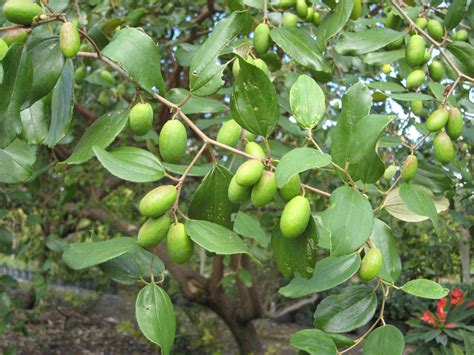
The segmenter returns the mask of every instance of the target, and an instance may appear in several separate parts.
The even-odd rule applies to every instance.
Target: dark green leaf
[[[221,112],[226,110],[226,106],[222,102],[212,99],[193,96],[181,107],[182,111],[186,114],[207,113],[216,113]],[[171,90],[167,93],[167,97],[172,103],[179,104],[185,100],[189,93],[187,90],[183,89],[176,88]]]
[[[365,64],[372,65],[378,65],[389,64],[397,61],[405,56],[405,49],[399,49],[397,50],[377,52],[368,53],[368,54],[364,56],[363,60]]]
[[[251,238],[256,240],[261,247],[265,248],[269,245],[270,241],[269,237],[263,229],[258,221],[251,216],[241,211],[239,211],[235,217],[233,231],[245,237]]]
[[[404,338],[402,333],[395,327],[391,325],[385,325],[380,327],[379,327],[372,331],[367,338],[364,343],[363,350],[363,355],[378,355],[383,354],[398,355],[402,355],[404,350],[405,344]]]
[[[405,183],[400,186],[400,196],[403,201],[410,210],[420,215],[429,217],[433,223],[433,224],[437,229],[438,221],[438,217],[436,208],[430,196],[422,189],[416,185],[408,183]]]
[[[323,92],[317,83],[310,77],[306,75],[300,75],[296,82],[292,86],[290,92],[290,102],[291,110],[296,120],[301,127],[307,129],[312,129],[317,125],[323,116],[325,111],[325,97]]]
[[[202,177],[206,175],[213,167],[213,165],[211,164],[205,164],[207,165],[197,166],[193,166],[190,171],[189,170],[188,176]],[[182,174],[186,171],[187,165],[180,165],[168,163],[163,163],[164,166],[167,171],[178,174]]]
[[[392,234],[392,231],[390,227],[382,221],[376,218],[374,221],[374,226],[371,238],[377,248],[381,250],[383,258],[382,268],[378,276],[388,282],[396,282],[400,275],[402,265],[395,239]]]
[[[466,42],[454,41],[446,45],[446,48],[449,55],[453,60],[461,72],[471,77],[474,77],[474,62],[472,59],[474,56],[474,47],[470,44]]]
[[[48,128],[50,112],[49,111],[49,105],[45,104],[43,100],[39,100],[31,106],[21,111],[22,132],[21,137],[29,144],[41,144],[44,140],[48,133]]]
[[[461,21],[465,13],[466,8],[467,0],[453,0],[451,4],[448,6],[448,10],[444,18],[444,24],[447,30],[450,30],[456,27]]]
[[[353,8],[353,0],[341,0],[338,4],[334,12],[324,17],[322,22],[320,25],[316,34],[317,38],[318,46],[323,49],[327,40],[332,37],[338,33],[342,30],[349,19]]]
[[[336,346],[334,342],[328,335],[321,331],[317,329],[306,329],[297,332],[291,337],[290,341],[290,345],[300,350],[302,350],[310,354],[319,355],[337,355],[337,350]]]
[[[392,30],[392,29],[384,27],[377,27],[361,32],[344,32],[338,41],[335,48],[338,53],[348,55],[359,55],[375,51],[384,47],[390,43],[395,41],[403,37],[405,33]]]
[[[383,91],[398,92],[402,92],[406,91],[406,88],[399,84],[392,82],[373,82],[367,85],[369,86],[369,87]]]
[[[420,100],[422,101],[433,100],[433,96],[421,93],[391,93],[386,95],[395,100],[402,101],[409,101]]]
[[[36,148],[28,145],[23,141],[19,139],[15,139],[10,145],[3,149],[0,149],[0,168],[1,166],[0,182],[7,183],[20,183],[25,181],[32,175],[33,171],[32,166],[36,160]]]
[[[419,297],[433,299],[439,299],[446,296],[449,292],[449,290],[443,287],[437,283],[426,279],[415,279],[417,280],[412,280],[403,285],[401,289],[406,293]]]

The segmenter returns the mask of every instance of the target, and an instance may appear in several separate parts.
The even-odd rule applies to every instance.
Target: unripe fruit
[[[311,214],[311,208],[309,202],[305,197],[301,196],[296,196],[287,203],[283,210],[280,221],[280,229],[283,235],[288,238],[294,238],[299,236],[305,231],[309,221]]]
[[[362,260],[359,271],[359,276],[361,280],[365,281],[369,281],[375,278],[381,270],[382,266],[382,262],[383,258],[380,249],[376,247],[369,249]]]
[[[85,66],[83,65],[82,65],[75,70],[74,77],[75,82],[77,85],[81,85],[85,80],[87,76],[87,70]]]
[[[405,53],[405,57],[407,62],[411,67],[415,67],[423,64],[426,47],[425,42],[422,36],[418,35],[414,35],[410,37],[410,38],[406,47]]]
[[[250,143],[247,143],[244,150],[245,150],[245,152],[251,155],[256,158],[265,158],[265,153],[262,147],[257,143],[253,142],[248,142]]]
[[[390,43],[386,46],[386,48],[391,50],[400,48],[404,43],[404,37],[401,38]]]
[[[277,187],[275,178],[274,173],[269,171],[265,171],[259,181],[253,186],[251,194],[251,201],[254,207],[262,207],[266,205],[272,201],[277,191]]]
[[[301,19],[305,19],[307,15],[308,7],[306,3],[306,0],[296,0],[296,12],[297,14]]]
[[[418,25],[418,27],[420,27],[423,31],[426,27],[428,22],[426,18],[417,18],[415,21],[416,25]]]
[[[117,92],[119,96],[122,96],[126,94],[126,86],[122,83],[120,83],[117,87]]]
[[[288,13],[288,12],[283,15],[283,19],[282,23],[283,27],[296,27],[298,22],[298,17],[292,13]]]
[[[296,0],[280,0],[278,6],[279,8],[286,9],[290,8],[296,5]]]
[[[219,130],[217,136],[217,141],[226,145],[233,146],[239,141],[241,134],[241,128],[235,120],[231,119],[223,124]]]
[[[443,76],[443,68],[442,64],[438,61],[436,61],[434,60],[429,66],[429,73],[432,80],[437,82],[441,81],[441,80]]]
[[[301,182],[299,174],[295,174],[290,178],[286,184],[281,187],[278,191],[280,196],[284,201],[288,201],[297,196],[301,193]]]
[[[394,176],[397,170],[397,166],[392,164],[385,169],[384,174],[383,176],[385,180],[391,180]]]
[[[238,184],[236,180],[235,175],[231,180],[229,184],[228,191],[228,197],[230,201],[237,204],[237,203],[241,203],[245,202],[249,200],[251,195],[251,188],[249,187],[244,187]]]
[[[244,135],[245,139],[250,142],[255,140],[256,139],[256,135],[246,130],[245,129]]]
[[[266,63],[262,59],[258,58],[254,60],[254,65],[264,72],[268,77],[270,74],[270,72]]]
[[[411,101],[411,108],[414,114],[418,116],[419,116],[422,114],[423,108],[423,102],[420,100],[414,100],[416,101]]]
[[[153,119],[153,109],[149,103],[138,103],[132,108],[129,114],[129,124],[130,128],[134,134],[138,136],[142,136],[146,134],[152,127]]]
[[[429,51],[427,50],[425,50],[425,52],[423,60],[423,64],[425,64],[431,59],[431,55]]]
[[[319,26],[321,22],[321,15],[316,11],[314,11],[313,16],[313,20],[312,18],[314,26]]]
[[[236,58],[233,63],[232,68],[232,72],[234,77],[237,77],[239,72],[240,72],[240,67],[239,60]]]
[[[454,33],[453,38],[456,41],[462,41],[466,42],[468,39],[468,32],[464,29],[462,29]]]
[[[434,39],[439,42],[443,39],[444,33],[444,29],[440,22],[436,20],[433,19],[428,21],[427,25],[427,29],[430,36]]]
[[[413,179],[415,177],[417,170],[418,166],[418,162],[416,156],[414,155],[409,155],[406,159],[401,173],[402,177],[405,181],[409,181]]]
[[[2,38],[8,46],[10,46],[14,43],[23,43],[27,40],[28,33],[26,29],[14,29],[6,31],[5,31]]]
[[[105,70],[105,69],[101,71],[99,75],[101,79],[105,80],[106,81],[111,84],[113,84],[115,83],[115,79],[111,73],[107,70]]]
[[[172,163],[179,161],[184,155],[186,151],[187,145],[187,134],[185,126],[179,121],[175,119],[166,122],[161,131],[159,138],[159,148],[162,159],[167,162]]]
[[[260,179],[263,173],[264,165],[258,160],[248,160],[241,165],[236,172],[235,177],[238,184],[242,186],[247,187],[251,186],[257,183]]]
[[[448,120],[449,115],[447,110],[443,108],[441,108],[431,113],[426,122],[426,126],[429,131],[434,132],[441,130],[446,124]]]
[[[177,190],[174,186],[170,185],[163,185],[152,190],[145,195],[141,200],[139,204],[139,210],[142,215],[146,217],[150,217],[155,218],[162,216],[166,212],[171,209],[175,202],[178,194]]]
[[[34,18],[42,12],[42,8],[37,4],[31,1],[27,0],[9,0],[4,4],[3,8],[3,12],[6,18],[11,22],[16,24],[27,25],[31,24]]]
[[[167,250],[170,257],[173,261],[179,264],[183,264],[187,262],[192,257],[193,253],[194,246],[192,241],[186,232],[184,224],[180,223],[176,223],[171,225],[167,234]]]
[[[401,22],[401,18],[394,13],[395,12],[391,12],[389,13],[388,14],[385,23],[385,27],[393,29],[397,29],[400,26]]]
[[[253,44],[256,53],[261,56],[267,52],[270,46],[270,29],[268,25],[264,23],[260,23],[255,29],[254,33]]]
[[[360,16],[362,12],[362,1],[360,0],[354,0],[353,4],[354,3],[352,11],[350,17],[351,20],[357,20]]]
[[[110,104],[110,96],[107,90],[102,90],[99,95],[97,99],[97,100],[101,105],[106,106]]]
[[[312,6],[309,6],[308,9],[306,18],[304,20],[305,22],[309,22],[312,21],[314,12],[314,10]]]
[[[444,165],[449,164],[453,160],[455,156],[455,152],[454,147],[450,138],[445,132],[441,131],[435,137],[433,142],[434,154],[435,158]]]
[[[128,22],[131,26],[136,26],[140,25],[141,20],[144,15],[146,14],[146,10],[143,8],[138,8],[129,12],[126,17]]]
[[[385,74],[390,74],[391,70],[391,65],[389,64],[384,64],[382,67],[382,72]]]
[[[464,126],[464,124],[463,119],[461,111],[457,108],[452,108],[449,112],[448,123],[447,121],[446,128],[446,132],[451,139],[455,140],[461,136]]]
[[[426,75],[424,71],[419,69],[411,72],[408,76],[406,82],[406,87],[409,89],[416,89],[422,84],[425,79]]]
[[[8,46],[6,42],[2,39],[0,39],[0,62],[4,58],[8,50]]]
[[[72,22],[66,22],[61,26],[60,31],[60,38],[59,42],[61,51],[65,58],[71,58],[75,57],[79,50],[80,46],[80,37],[79,33],[77,29]]]
[[[144,248],[148,248],[156,246],[159,242],[165,238],[168,231],[171,223],[171,217],[164,215],[158,218],[150,218],[143,224],[138,233],[138,238],[137,240],[138,244]]]

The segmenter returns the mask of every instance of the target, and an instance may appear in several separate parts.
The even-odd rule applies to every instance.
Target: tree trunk
[[[459,247],[461,262],[461,283],[470,283],[470,241],[471,237],[470,234],[470,230],[466,228],[460,228],[460,233],[461,237],[459,241]]]
[[[238,345],[240,354],[243,355],[253,354],[255,355],[263,353],[262,349],[262,345],[258,335],[252,321],[249,321],[244,323],[237,321],[233,319],[228,320],[224,319],[225,322],[229,328],[233,335]]]

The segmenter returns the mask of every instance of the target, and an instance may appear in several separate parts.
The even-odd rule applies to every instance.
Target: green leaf
[[[325,111],[325,97],[323,92],[317,83],[310,77],[306,75],[300,75],[297,80],[292,86],[290,90],[290,104],[293,115],[300,126],[305,129],[312,129],[317,125],[323,116]]]
[[[41,144],[44,140],[48,133],[48,128],[50,112],[49,111],[49,105],[45,104],[43,100],[39,100],[29,107],[21,111],[21,115],[22,131],[21,137],[29,144]]]
[[[10,145],[3,149],[0,149],[0,165],[2,173],[0,175],[0,182],[12,184],[24,182],[32,175],[33,171],[32,166],[36,160],[36,148],[27,144],[23,141],[19,139],[15,139]]]
[[[391,93],[386,95],[395,100],[402,101],[413,101],[417,100],[426,101],[433,100],[433,96],[421,93]]]
[[[418,185],[421,185],[427,188],[427,192],[433,192],[429,195],[432,197],[433,193],[440,194],[455,187],[451,178],[450,173],[441,167],[433,165],[424,160],[418,161],[418,167],[416,175],[412,182]],[[436,206],[437,201],[434,200]],[[439,210],[437,206],[438,214]]]
[[[220,165],[216,165],[206,176],[194,194],[190,204],[188,214],[190,218],[198,220],[203,220],[215,223],[231,229],[233,225],[231,219],[232,214],[238,212],[239,205],[231,202],[228,198],[228,190],[229,184],[232,178],[232,174],[224,167]]]
[[[403,335],[400,330],[395,327],[391,325],[384,325],[373,330],[369,335],[365,341],[363,347],[363,355],[378,355],[383,354],[398,355],[402,355],[405,347],[405,343]]]
[[[374,28],[360,32],[344,32],[338,41],[335,48],[339,54],[352,55],[359,55],[375,51],[384,47],[390,43],[400,39],[405,35],[405,33],[392,30],[392,29],[384,27],[376,27]]]
[[[371,288],[361,285],[346,287],[340,294],[328,296],[318,305],[314,314],[314,326],[326,332],[341,333],[349,332],[362,326],[371,320],[375,313],[377,306],[377,295]]]
[[[63,70],[59,79],[53,89],[51,103],[51,121],[48,133],[45,140],[45,144],[49,147],[53,147],[67,134],[72,118],[74,99],[74,68],[71,60],[67,60],[63,67]]]
[[[369,87],[380,90],[384,91],[399,92],[405,92],[406,88],[399,84],[392,82],[373,82],[367,85],[369,86]]]
[[[400,196],[404,203],[405,203],[409,210],[423,216],[426,216],[430,218],[435,228],[437,228],[438,224],[438,217],[436,208],[430,196],[422,189],[416,185],[408,183],[403,183],[400,187]]]
[[[360,192],[352,189],[351,187],[343,186],[333,191],[330,198],[330,207],[321,213],[322,222],[324,226],[331,231],[331,255],[342,255],[349,254],[356,250],[366,242],[370,236],[373,228],[374,219],[371,205],[367,198],[363,196]]]
[[[193,166],[189,172],[187,176],[201,177],[205,176],[213,167],[213,165],[211,164],[205,164],[207,165],[197,166]],[[162,163],[167,171],[178,174],[183,174],[187,168],[187,165],[180,165],[168,163]]]
[[[123,237],[118,237],[109,240],[89,243],[75,243],[69,244],[63,254],[63,258],[68,266],[75,270],[79,270],[91,267],[100,264],[124,254],[137,246],[135,238]]]
[[[5,148],[20,134],[22,129],[20,111],[30,92],[33,74],[31,57],[29,56],[26,48],[18,44],[14,44],[9,49],[2,62],[4,72],[3,79],[0,85],[0,148]]]
[[[270,35],[273,41],[288,55],[300,64],[310,69],[312,69],[318,72],[331,73],[332,69],[325,60],[321,53],[317,50],[315,42],[309,34],[298,28],[286,27],[281,27],[279,28],[275,28],[270,31]]]
[[[216,113],[221,112],[226,110],[226,106],[221,102],[217,100],[193,96],[180,108],[186,114],[209,113]],[[182,102],[188,97],[189,93],[188,90],[177,88],[170,90],[167,94],[167,98],[172,102],[176,104],[180,104]]]
[[[214,94],[224,83],[221,77],[226,65],[217,64],[217,57],[222,49],[241,32],[248,20],[248,15],[247,11],[236,11],[226,18],[220,21],[214,28],[211,34],[193,57],[190,69],[190,88],[194,95],[201,96],[206,96]]]
[[[313,272],[313,276],[309,279],[305,279],[299,276],[293,279],[287,286],[280,288],[279,293],[286,297],[295,298],[302,297],[306,295],[323,291],[333,288],[351,278],[358,271],[361,261],[359,253],[353,253],[342,256],[329,256],[317,262]]]
[[[93,151],[100,162],[111,174],[120,178],[121,179],[134,182],[148,182],[157,181],[164,177],[164,169],[160,161],[155,155],[148,151],[140,148],[130,147],[121,147],[109,152],[98,146],[93,146]]]
[[[371,239],[374,243],[376,247],[380,249],[383,257],[382,262],[382,268],[378,275],[384,280],[392,283],[396,282],[400,275],[402,266],[398,250],[395,239],[392,234],[392,230],[389,226],[379,219],[375,218],[374,223],[374,227],[372,232]]]
[[[309,148],[296,148],[284,155],[281,159],[276,169],[275,174],[276,181],[279,188],[286,184],[292,176],[298,173],[309,170],[326,166],[330,164],[331,160],[331,156],[320,152],[315,149]]]
[[[442,84],[437,82],[431,81],[430,81],[428,85],[429,89],[438,100],[441,101],[445,98],[444,92],[446,87]],[[454,106],[458,106],[457,100],[456,100],[454,96],[450,95],[448,99],[448,103]]]
[[[189,235],[194,242],[203,248],[211,252],[221,255],[227,255],[243,253],[249,253],[247,247],[237,234],[221,225],[202,220],[187,220],[185,224],[186,230]]]
[[[169,355],[174,342],[176,330],[176,321],[172,303],[166,292],[160,287],[155,284],[149,284],[140,291],[137,298],[135,309],[137,322],[140,329],[147,339],[160,347],[163,355]]]
[[[454,62],[461,72],[471,77],[474,77],[474,62],[472,59],[474,56],[474,47],[470,44],[466,42],[454,41],[446,45],[447,52],[450,57]]]
[[[466,9],[467,0],[453,0],[451,4],[448,6],[448,10],[444,18],[444,24],[447,30],[450,30],[456,27],[461,21],[465,13]]]
[[[368,54],[364,56],[363,61],[365,64],[372,65],[378,65],[389,64],[397,61],[405,56],[405,49],[397,49],[397,50],[377,52],[368,53]]]
[[[128,120],[128,110],[121,111],[113,111],[102,116],[89,126],[79,141],[74,148],[72,154],[64,163],[69,164],[79,164],[88,160],[94,156],[93,147],[97,146],[101,148],[105,148],[113,141],[126,125]]]
[[[321,331],[317,329],[306,329],[297,332],[293,334],[290,340],[290,345],[300,350],[302,350],[310,354],[321,355],[337,355],[337,350],[336,346],[334,342],[328,335]]]
[[[233,231],[242,236],[254,239],[258,242],[258,244],[264,248],[268,246],[270,242],[270,238],[263,229],[258,221],[257,221],[251,216],[241,211],[239,211],[236,215],[234,223]]]
[[[238,124],[252,133],[266,137],[274,130],[278,123],[279,117],[279,106],[275,88],[269,78],[262,70],[255,66],[248,63],[239,56],[240,69],[239,74],[234,83],[234,89],[232,94],[231,109],[232,117]]]
[[[124,70],[144,89],[152,94],[155,87],[162,96],[165,92],[165,85],[162,77],[160,65],[161,61],[159,50],[152,38],[147,35],[144,31],[134,28],[124,28],[116,33],[110,43],[103,49],[102,54],[111,59],[115,62]]]
[[[409,281],[400,288],[406,293],[419,297],[433,299],[439,299],[448,295],[449,291],[448,289],[443,287],[437,283],[426,279],[418,279]]]
[[[316,33],[317,40],[319,48],[324,48],[326,41],[330,38],[334,36],[342,30],[349,19],[353,8],[353,0],[341,0],[338,4],[334,12],[324,17]]]

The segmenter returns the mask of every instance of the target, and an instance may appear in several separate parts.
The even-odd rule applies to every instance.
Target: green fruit
[[[118,95],[123,96],[126,94],[126,86],[122,83],[120,83],[117,87],[117,91]]]
[[[71,58],[75,57],[79,50],[80,46],[80,37],[79,33],[77,29],[72,22],[66,22],[61,26],[60,31],[60,38],[59,42],[61,51],[65,58]]]
[[[244,132],[244,136],[247,141],[250,142],[255,140],[256,139],[256,135],[246,130]]]
[[[391,65],[389,64],[384,64],[382,67],[382,72],[385,74],[390,74],[391,70]]]
[[[416,101],[411,101],[411,108],[414,114],[418,116],[419,116],[422,114],[423,110],[423,101],[419,100],[414,100]]]
[[[2,39],[0,39],[0,61],[2,61],[4,57],[5,57],[8,50],[8,46],[6,42]]]
[[[292,13],[285,13],[283,16],[283,18],[282,23],[283,27],[296,27],[298,22],[298,17]]]
[[[425,50],[425,52],[423,60],[423,64],[425,64],[431,59],[431,55],[429,51],[427,50]]]
[[[425,42],[422,36],[418,35],[414,35],[410,37],[410,38],[406,47],[405,53],[405,57],[407,62],[411,67],[415,67],[423,64],[426,47]]]
[[[159,242],[165,238],[168,231],[171,223],[171,217],[164,215],[158,218],[150,218],[143,224],[138,233],[138,238],[137,240],[138,244],[144,248],[148,248],[156,246]]]
[[[111,73],[107,70],[106,71],[105,69],[101,71],[99,75],[101,79],[102,79],[111,84],[113,84],[115,83],[115,79]]]
[[[433,142],[434,154],[435,158],[440,162],[445,165],[449,164],[453,160],[455,156],[455,152],[454,147],[450,138],[445,132],[441,131],[435,137]]]
[[[250,143],[247,143],[244,150],[245,150],[245,152],[251,155],[256,158],[264,158],[267,156],[266,155],[262,147],[257,143],[253,142],[248,142]]]
[[[438,21],[433,19],[428,21],[427,25],[427,29],[430,36],[437,41],[440,42],[442,41],[444,34],[444,29],[440,22],[438,22]]]
[[[155,218],[162,216],[166,212],[172,208],[176,200],[178,193],[177,189],[171,185],[163,185],[152,190],[145,195],[141,200],[139,204],[139,210],[142,215],[146,217],[150,217]]]
[[[258,58],[254,60],[254,65],[264,72],[267,76],[270,76],[270,72],[266,63],[262,59]]]
[[[238,184],[236,180],[235,175],[231,180],[229,184],[228,191],[228,197],[230,201],[237,204],[237,203],[241,203],[245,202],[249,200],[251,195],[251,188],[249,187],[244,187]]]
[[[83,65],[82,65],[75,70],[74,77],[75,82],[77,85],[81,85],[85,80],[87,76],[87,70],[85,66]]]
[[[175,262],[179,264],[183,264],[189,261],[193,254],[194,245],[192,241],[186,232],[184,224],[180,223],[176,223],[171,225],[167,234],[167,247],[168,253],[171,259]]]
[[[422,29],[423,31],[426,27],[428,22],[426,18],[417,18],[415,21],[416,25]]]
[[[253,185],[257,183],[260,179],[263,173],[264,165],[258,160],[248,160],[241,165],[236,172],[235,177],[238,184],[244,187],[248,187]]]
[[[290,178],[286,184],[281,187],[278,191],[281,198],[285,201],[289,201],[293,198],[297,196],[301,193],[301,182],[299,174],[295,174]]]
[[[385,27],[393,29],[397,29],[400,25],[402,21],[400,17],[395,14],[394,12],[389,12],[391,13],[388,13],[385,24]]]
[[[375,278],[381,270],[382,266],[382,262],[383,258],[380,249],[376,247],[369,249],[362,260],[359,271],[359,276],[361,280],[365,281],[369,281]]]
[[[299,236],[305,231],[309,221],[311,214],[311,208],[309,202],[305,197],[301,196],[296,196],[287,203],[283,210],[280,221],[280,229],[283,235],[288,238],[294,238]]]
[[[231,119],[223,124],[219,130],[217,136],[217,141],[221,143],[225,144],[229,146],[233,146],[239,141],[241,134],[241,128],[235,120]]]
[[[305,19],[307,15],[308,10],[308,6],[306,2],[306,0],[296,0],[296,12],[298,16],[302,19]]]
[[[460,41],[467,42],[468,38],[468,32],[464,29],[462,29],[454,33],[453,38],[456,41]]]
[[[441,81],[441,80],[443,76],[443,68],[442,64],[438,61],[433,60],[431,64],[429,66],[429,72],[431,79],[438,82]]]
[[[246,59],[246,62],[250,64],[255,65],[255,60],[250,56],[249,55]]]
[[[131,26],[139,26],[142,18],[146,13],[146,12],[145,8],[138,8],[129,12],[126,17],[128,22]]]
[[[283,9],[287,9],[295,6],[296,4],[296,0],[280,0],[278,6],[279,8]]]
[[[270,46],[270,29],[268,25],[264,23],[260,23],[255,29],[254,33],[253,44],[255,52],[260,56],[266,53],[268,50]]]
[[[232,72],[234,77],[237,77],[239,72],[240,72],[240,67],[239,60],[236,58],[233,62],[232,68]]]
[[[106,91],[108,90],[102,90],[99,95],[97,99],[97,100],[101,105],[106,106],[110,104],[110,97],[108,92]]]
[[[27,40],[28,33],[26,29],[14,29],[6,31],[5,31],[2,38],[8,46],[10,46],[14,43],[23,43]]]
[[[9,0],[4,4],[3,8],[3,12],[6,18],[11,22],[16,24],[27,25],[31,24],[34,21],[32,20],[42,12],[42,8],[37,4],[31,1],[27,0]]]
[[[321,15],[316,11],[314,11],[313,16],[313,20],[312,18],[314,26],[319,26],[321,22]]]
[[[360,16],[362,12],[362,1],[360,0],[354,0],[353,3],[354,3],[352,11],[350,17],[351,20],[357,20]]]
[[[411,72],[408,76],[406,82],[406,87],[409,89],[417,89],[422,84],[425,79],[426,75],[424,71],[419,69]]]
[[[266,205],[272,201],[276,193],[277,187],[275,178],[274,173],[269,171],[265,171],[259,181],[253,186],[251,194],[251,201],[254,207],[262,207]]]
[[[392,164],[385,169],[384,174],[383,176],[385,180],[391,180],[394,176],[395,175],[397,170],[397,166]]]
[[[446,124],[448,120],[449,116],[448,112],[445,108],[441,108],[431,113],[426,122],[426,126],[429,131],[434,132],[441,130]]]
[[[308,9],[306,18],[304,20],[305,22],[309,22],[312,21],[314,12],[314,10],[312,6],[309,6]]]
[[[413,179],[415,177],[417,170],[418,166],[418,162],[416,156],[414,155],[409,155],[405,161],[404,164],[401,175],[402,175],[402,177],[405,181],[409,181]]]
[[[448,121],[446,125],[446,132],[451,139],[455,140],[461,136],[464,126],[464,124],[462,115],[461,111],[457,108],[452,108],[449,112],[449,116]]]
[[[139,103],[134,105],[129,114],[129,124],[130,128],[134,134],[138,136],[142,136],[146,134],[152,127],[153,119],[153,109],[149,103]]]
[[[387,45],[386,48],[391,50],[393,49],[397,49],[401,47],[403,45],[404,41],[404,37],[400,38],[399,39],[392,42]]]
[[[187,148],[187,134],[185,126],[179,121],[175,119],[166,122],[161,131],[159,138],[159,148],[162,159],[166,162],[173,163],[178,161],[183,158]]]

